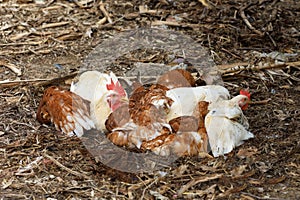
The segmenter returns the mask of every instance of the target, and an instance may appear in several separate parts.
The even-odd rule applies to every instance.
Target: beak
[[[129,101],[130,100],[126,97],[123,97],[119,100],[123,103],[128,103]]]

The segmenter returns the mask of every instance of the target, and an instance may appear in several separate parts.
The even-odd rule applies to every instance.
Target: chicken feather
[[[74,134],[80,137],[83,135],[83,130],[89,130],[96,127],[95,126],[92,120],[89,116],[89,101],[85,100],[79,96],[69,91],[66,91],[54,86],[52,86],[45,90],[44,94],[40,102],[37,113],[37,119],[39,122],[47,124],[52,123],[55,125],[56,129],[70,136],[74,135]]]
[[[205,125],[207,132],[211,149],[214,156],[215,157],[226,154],[230,152],[237,146],[242,145],[243,141],[254,137],[252,133],[247,130],[248,126],[248,123],[246,118],[243,114],[240,103],[244,101],[249,98],[243,95],[239,95],[229,100],[224,100],[213,103],[209,105],[209,112],[205,118]],[[239,123],[242,121],[239,119],[243,119],[243,123]]]
[[[171,129],[170,125],[166,122],[166,113],[172,102],[165,95],[167,88],[163,86],[159,85],[152,85],[148,87],[142,86],[133,91],[133,93],[129,99],[129,106],[128,111],[130,115],[130,120],[124,124],[125,123],[115,122],[111,121],[115,119],[122,121],[116,117],[113,118],[114,112],[119,112],[118,110],[114,111],[112,115],[107,119],[110,121],[106,121],[106,124],[114,127],[108,137],[111,141],[117,145],[126,146],[133,148],[141,148],[143,142],[147,141],[152,140],[161,135],[167,133],[171,133]],[[115,124],[119,124],[119,126],[115,128]],[[122,137],[118,139],[116,137]]]
[[[70,90],[75,93],[84,98],[90,100],[90,115],[95,124],[97,129],[102,131],[106,131],[105,123],[109,115],[112,111],[116,109],[124,103],[128,101],[127,95],[125,91],[119,82],[115,74],[112,72],[109,74],[102,73],[97,71],[86,71],[79,76],[79,80],[76,82],[72,82]]]
[[[208,86],[188,87],[177,88],[166,91],[166,96],[170,98],[173,102],[170,108],[170,112],[168,114],[168,120],[181,116],[190,116],[194,113],[195,108],[198,104],[198,102],[203,101],[210,103],[216,102],[220,100],[224,100],[229,99],[230,95],[229,96],[229,91],[225,88],[221,86],[217,85],[206,85]]]
[[[191,73],[183,69],[176,69],[167,72],[160,77],[159,78],[157,82],[159,84],[165,86],[170,89],[181,87],[194,87],[195,85],[195,80]]]

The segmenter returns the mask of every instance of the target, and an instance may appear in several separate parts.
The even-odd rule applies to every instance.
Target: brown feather
[[[129,106],[128,104],[124,104],[122,105],[109,115],[105,123],[106,129],[110,132],[115,128],[120,127],[124,125],[128,122],[129,122],[130,118],[129,110]]]
[[[159,78],[157,83],[161,85],[163,85],[170,89],[174,88],[183,87],[194,87],[195,85],[195,80],[191,73],[185,70],[181,69],[176,69],[167,72],[160,77]]]
[[[46,89],[42,98],[39,105],[36,117],[40,123],[48,124],[52,122],[55,126],[57,130],[62,131],[68,133],[76,129],[74,120],[70,120],[67,116],[74,116],[75,113],[82,117],[89,116],[89,103],[88,101],[73,93],[72,92],[63,90],[58,87],[53,86]]]

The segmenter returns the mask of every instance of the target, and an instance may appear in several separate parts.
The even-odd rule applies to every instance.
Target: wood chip
[[[198,0],[201,4],[202,2],[202,5],[210,9],[211,8],[212,8],[211,4],[206,0]]]
[[[180,23],[179,23],[175,21],[163,21],[157,20],[150,23],[152,24],[150,25],[155,26],[159,26],[164,25],[178,27],[186,27],[195,28],[201,26],[197,24]]]
[[[82,37],[83,34],[79,33],[80,34],[73,33],[72,34],[64,35],[57,38],[59,40],[63,41],[70,40],[74,40],[79,38]]]
[[[108,20],[106,19],[108,18],[104,17],[103,18],[99,20],[96,24],[97,28],[98,27],[102,25],[106,23],[105,22]]]

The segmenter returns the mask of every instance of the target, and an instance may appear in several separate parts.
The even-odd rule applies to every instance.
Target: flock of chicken
[[[167,156],[174,154],[181,156],[190,156],[197,155],[202,152],[211,152],[215,157],[229,153],[244,140],[254,137],[252,133],[248,131],[249,125],[242,111],[247,108],[250,95],[247,91],[241,91],[239,95],[231,99],[227,89],[218,85],[195,86],[195,81],[190,72],[182,69],[176,69],[168,72],[159,77],[156,84],[150,84],[144,85],[139,82],[130,82],[131,92],[126,91],[118,79],[113,73],[107,74],[96,71],[86,71],[80,75],[77,82],[73,82],[69,91],[63,90],[58,87],[53,86],[46,89],[37,111],[37,121],[47,124],[53,123],[57,130],[69,135],[76,135],[80,137],[85,133],[83,131],[95,128],[99,130],[99,134],[105,134],[110,141],[116,145],[139,149],[143,151],[151,151],[158,155]]]

